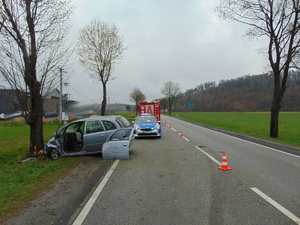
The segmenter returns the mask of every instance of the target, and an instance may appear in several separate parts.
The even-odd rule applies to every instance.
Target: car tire
[[[58,152],[58,150],[56,149],[52,149],[50,150],[48,155],[50,159],[55,160],[57,160],[59,155]]]

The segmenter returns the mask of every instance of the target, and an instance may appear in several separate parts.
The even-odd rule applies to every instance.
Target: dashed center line
[[[220,162],[206,152],[199,147],[197,146],[194,147],[196,148],[209,158],[213,161],[220,166],[222,165],[221,162]]]
[[[185,137],[182,138],[189,142],[190,140]]]
[[[277,209],[289,218],[295,222],[295,223],[300,225],[300,218],[295,215],[285,208],[278,203],[274,200],[255,187],[250,187],[251,191],[252,190],[261,197]],[[223,164],[217,160],[212,156],[199,147],[197,146],[193,146],[209,158],[214,162],[220,166]],[[186,141],[189,141],[186,137],[182,136]],[[172,130],[176,132],[176,131],[172,126],[171,128]],[[296,157],[298,157],[297,155]],[[180,133],[179,134],[180,136]]]
[[[262,192],[258,189],[254,187],[252,187],[251,190],[252,190],[276,208],[281,212],[286,215],[286,216],[292,220],[297,224],[300,224],[300,218],[296,216],[285,208],[278,203]]]

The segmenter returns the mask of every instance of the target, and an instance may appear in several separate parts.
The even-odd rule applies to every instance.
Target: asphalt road
[[[117,161],[116,168],[111,170],[106,182],[99,190],[99,195],[95,196],[90,207],[78,217],[84,205],[80,206],[70,220],[70,224],[98,224],[209,224],[300,224],[300,158],[277,150],[214,131],[169,117],[163,117],[163,136],[159,139],[135,139],[131,147],[131,160]],[[222,160],[222,152],[227,152],[228,163],[232,170],[226,171],[218,169]],[[178,135],[182,129],[184,137]]]

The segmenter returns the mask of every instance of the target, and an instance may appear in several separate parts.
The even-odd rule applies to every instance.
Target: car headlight
[[[158,125],[154,128],[156,129],[160,129],[160,125]]]
[[[134,129],[139,130],[141,128],[137,125],[135,125]]]

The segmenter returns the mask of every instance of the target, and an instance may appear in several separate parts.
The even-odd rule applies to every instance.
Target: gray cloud
[[[85,1],[79,0],[73,0],[73,4],[77,7],[71,21],[73,26],[72,33],[75,37],[78,30],[95,17],[101,18],[102,20],[116,24],[120,32],[124,37],[125,43],[128,47],[122,60],[116,66],[112,76],[117,78],[108,82],[108,95],[111,103],[129,103],[129,94],[135,87],[139,87],[146,96],[148,100],[163,97],[160,93],[161,88],[166,81],[179,82],[182,91],[193,88],[202,83],[210,81],[217,81],[234,78],[248,74],[258,74],[266,71],[267,60],[263,56],[258,54],[256,50],[261,47],[264,43],[260,41],[250,41],[243,35],[247,27],[225,21],[220,20],[214,10],[221,0],[191,0],[187,1],[177,0],[92,0]],[[88,99],[68,88],[65,90],[72,93],[72,99],[91,103],[91,99],[96,100],[100,103],[102,98],[102,85],[89,77],[88,73],[78,66],[70,81],[70,85],[84,95],[91,97]]]

